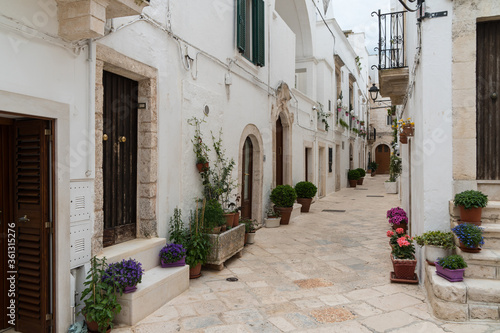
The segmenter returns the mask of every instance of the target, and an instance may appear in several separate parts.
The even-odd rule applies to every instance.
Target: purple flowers
[[[159,255],[162,263],[172,263],[180,260],[186,256],[186,249],[180,244],[170,243],[172,244],[168,244],[161,249]]]
[[[134,286],[141,282],[144,271],[142,267],[142,264],[134,259],[130,259],[126,260],[125,259],[120,262],[113,263],[109,265],[102,277],[102,281],[110,283],[114,281],[120,285],[122,290],[128,286]]]
[[[387,217],[389,220],[389,224],[399,225],[402,223],[408,223],[408,220],[406,212],[401,208],[399,207],[395,207],[387,211]]]

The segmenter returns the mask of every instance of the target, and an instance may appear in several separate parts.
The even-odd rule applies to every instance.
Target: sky
[[[366,44],[369,54],[375,54],[374,48],[378,45],[378,19],[376,15],[372,18],[371,13],[380,9],[384,13],[389,12],[390,6],[390,0],[332,0],[331,5],[333,10],[333,14],[343,31],[344,30],[353,30],[353,32],[365,32],[366,40]]]

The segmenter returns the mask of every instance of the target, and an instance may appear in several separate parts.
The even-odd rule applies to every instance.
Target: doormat
[[[367,195],[367,197],[385,197],[382,195]]]
[[[335,212],[342,213],[347,211],[345,210],[337,210],[327,209],[323,209],[322,212],[328,212],[337,213]]]

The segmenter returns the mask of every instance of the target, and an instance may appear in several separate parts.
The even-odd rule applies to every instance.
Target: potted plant
[[[255,236],[257,228],[257,224],[256,220],[247,219],[243,219],[242,218],[241,223],[245,224],[245,244],[253,244],[255,241]]]
[[[391,249],[395,249],[393,248],[398,245],[397,240],[402,237],[406,234],[404,229],[402,228],[397,228],[393,231],[394,230],[388,230],[386,234],[389,238],[390,236],[389,244],[391,247]]]
[[[295,191],[297,195],[297,202],[302,205],[301,210],[301,212],[309,212],[310,207],[312,200],[312,198],[316,195],[317,191],[317,188],[313,183],[305,181],[301,181],[303,182],[298,182],[295,186]]]
[[[275,210],[271,207],[267,210],[266,215],[267,213],[267,217],[265,220],[265,227],[268,228],[275,228],[280,226],[280,223],[281,219],[279,211]]]
[[[413,136],[414,134],[414,122],[411,121],[411,118],[407,118],[407,120],[402,122],[402,132],[408,137]]]
[[[208,235],[203,231],[207,228],[204,225],[204,216],[206,200],[204,199],[202,203],[202,207],[199,211],[198,206],[199,202],[198,201],[195,212],[191,217],[189,230],[186,236],[186,257],[185,261],[190,267],[190,279],[201,277],[201,265],[206,262],[207,257],[211,247],[211,244]]]
[[[204,172],[208,172],[209,168],[209,162],[208,153],[210,150],[209,148],[203,141],[200,124],[206,121],[194,117],[188,120],[188,124],[189,124],[195,127],[195,134],[192,140],[193,146],[193,150],[195,154],[196,158],[196,167],[200,173]]]
[[[400,174],[402,170],[402,163],[400,158],[393,153],[391,154],[389,171],[390,173],[390,178],[384,183],[385,187],[386,193],[396,193],[398,192],[397,183],[397,179]]]
[[[293,187],[289,185],[279,185],[272,190],[270,198],[274,205],[274,209],[280,212],[281,219],[280,223],[284,225],[288,225],[293,208],[293,205],[297,197],[296,193]]]
[[[453,228],[452,232],[456,235],[460,242],[460,246],[461,251],[466,252],[475,253],[480,252],[482,244],[484,246],[483,228],[473,224],[469,223],[462,223]]]
[[[186,249],[180,244],[171,243],[166,245],[161,249],[159,254],[160,258],[161,267],[165,268],[170,267],[178,267],[185,266],[186,253]]]
[[[371,171],[371,177],[374,177],[376,174],[376,170],[378,169],[378,165],[375,161],[371,161],[368,166]]]
[[[363,185],[364,178],[366,174],[366,171],[362,168],[357,168],[359,169],[355,169],[359,172],[360,176],[360,177],[357,182],[357,185]]]
[[[123,293],[129,293],[134,292],[137,288],[137,284],[142,283],[142,276],[144,273],[144,269],[142,268],[142,264],[134,259],[129,259],[127,260],[123,259],[122,261],[110,264],[106,270],[102,278],[106,282],[111,283],[111,279],[117,282],[120,288]]]
[[[393,229],[399,228],[403,228],[406,233],[408,222],[408,218],[406,213],[403,209],[399,207],[395,207],[387,211],[387,217],[389,220],[388,222],[390,223]]]
[[[349,170],[348,173],[348,178],[350,186],[351,187],[355,188],[357,184],[357,182],[360,177],[360,175],[358,171],[356,170]]]
[[[84,284],[85,288],[81,295],[80,300],[84,302],[84,306],[81,312],[84,316],[89,330],[102,333],[107,332],[108,329],[113,327],[113,321],[115,317],[121,310],[121,306],[117,300],[117,293],[121,293],[120,285],[117,280],[104,281],[103,278],[108,267],[105,258],[100,259],[95,256],[90,259],[90,269],[87,275]]]
[[[486,207],[488,200],[488,196],[479,191],[470,190],[464,191],[455,195],[454,201],[454,205],[459,207],[460,211],[460,221],[465,222],[472,223],[477,225],[481,225],[481,218],[482,208]]]
[[[206,228],[205,232],[215,234],[221,233],[221,227],[227,223],[226,219],[224,217],[224,212],[220,203],[215,199],[208,199],[205,203],[204,214],[202,215],[200,211],[200,216],[205,216],[204,217],[203,224]]]
[[[458,282],[463,281],[464,272],[467,264],[461,255],[450,255],[443,258],[439,258],[435,263],[436,269],[436,274],[446,279],[451,282]]]
[[[445,257],[450,255],[455,246],[454,240],[452,232],[433,231],[429,231],[415,237],[415,242],[421,247],[425,246],[425,253],[426,259],[428,264],[433,265],[435,261],[439,258]]]
[[[410,282],[419,281],[415,274],[415,269],[417,262],[415,255],[415,249],[413,244],[413,240],[407,235],[403,235],[397,239],[397,245],[393,247],[391,254],[391,258],[393,265],[394,271],[391,275],[392,280],[401,280]]]

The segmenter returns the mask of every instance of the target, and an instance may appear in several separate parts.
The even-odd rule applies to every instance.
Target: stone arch
[[[238,180],[241,185],[243,182],[243,150],[246,139],[250,137],[253,147],[253,158],[252,195],[252,217],[260,223],[262,222],[263,210],[263,182],[264,172],[263,159],[264,153],[262,136],[258,128],[253,124],[248,124],[243,130],[240,138],[238,154]]]
[[[275,5],[275,10],[295,34],[296,38],[296,58],[306,58],[313,55],[314,43],[313,41],[312,28],[317,22],[311,18],[315,17],[315,12],[311,13],[312,7],[307,5],[307,0],[276,0]]]
[[[379,168],[377,169],[377,173],[384,174],[388,174],[389,172],[390,158],[392,150],[390,144],[386,142],[379,142],[373,149],[373,154],[372,156],[374,161],[379,164]],[[388,147],[389,152],[386,155],[385,148],[382,152],[382,153],[384,157],[384,161],[380,161],[377,157],[377,148],[384,146]]]

